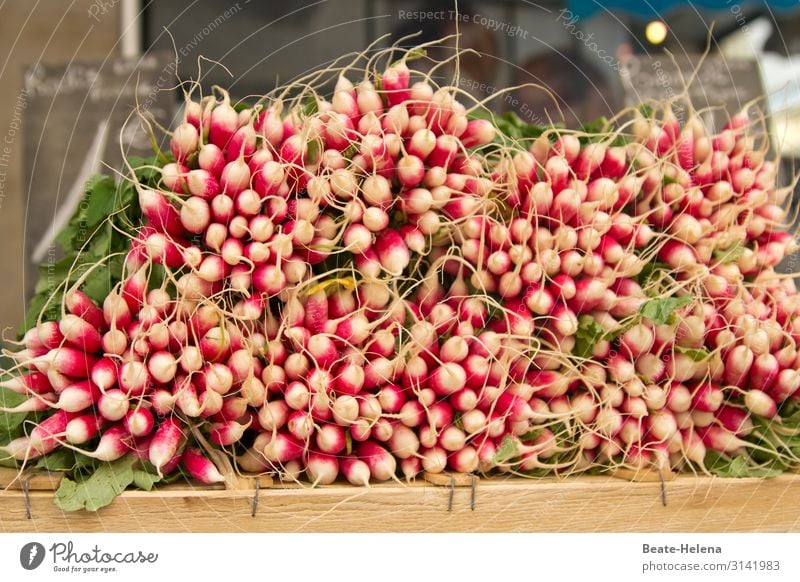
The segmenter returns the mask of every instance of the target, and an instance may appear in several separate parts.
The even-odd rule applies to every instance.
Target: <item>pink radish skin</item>
[[[338,475],[340,467],[337,457],[330,455],[313,451],[309,451],[306,463],[306,470],[311,481],[316,485],[327,485],[333,483],[336,479]]]
[[[46,373],[49,368],[51,367],[60,373],[75,378],[85,378],[89,377],[91,369],[97,363],[97,358],[86,353],[78,349],[64,346],[50,350],[47,354],[38,357],[33,360],[34,365],[41,371]]]
[[[409,85],[410,73],[405,63],[401,61],[402,62],[394,64],[383,73],[381,77],[381,88],[390,106],[394,106],[407,101],[410,97]]]
[[[773,399],[767,394],[760,390],[754,389],[746,392],[744,396],[744,403],[748,410],[753,414],[767,418],[774,418],[777,413],[777,405]]]
[[[153,390],[150,396],[149,400],[155,413],[161,416],[165,416],[170,414],[173,411],[177,397],[167,390],[163,389]]]
[[[272,437],[264,447],[263,454],[270,462],[283,464],[293,460],[300,459],[304,452],[304,446],[302,442],[287,434],[280,432]]]
[[[384,269],[390,274],[398,277],[410,263],[410,254],[408,248],[400,235],[395,230],[386,230],[377,237],[374,247],[381,264]]]
[[[447,395],[457,392],[465,387],[466,381],[466,373],[463,367],[454,362],[446,362],[434,370],[429,379],[430,385],[438,394]]]
[[[256,133],[252,125],[248,124],[238,128],[234,133],[225,148],[225,154],[227,159],[233,159],[240,156],[249,159],[254,153],[256,149],[256,144],[257,138]]]
[[[41,347],[51,350],[59,347],[63,341],[64,337],[60,330],[60,325],[56,322],[43,322],[37,326],[37,334],[38,342]]]
[[[753,352],[746,346],[742,345],[738,345],[728,352],[724,359],[726,364],[724,376],[726,383],[742,387],[746,383],[749,371],[755,359]]]
[[[306,411],[297,410],[289,414],[286,424],[286,429],[297,439],[301,441],[307,440],[314,430],[313,420]]]
[[[11,441],[6,445],[0,446],[0,451],[4,451],[12,458],[21,461],[37,458],[40,454],[31,446],[29,437],[20,437]]]
[[[90,407],[96,402],[100,395],[100,390],[93,384],[88,381],[83,381],[71,385],[67,387],[60,393],[56,407],[68,412],[80,412]]]
[[[112,389],[106,391],[99,396],[97,403],[97,410],[105,419],[114,422],[120,420],[126,416],[130,407],[130,402],[125,393],[117,389]]]
[[[474,472],[478,468],[479,462],[478,454],[475,448],[471,446],[466,446],[455,452],[448,457],[448,466],[455,472],[467,474]]]
[[[724,397],[722,390],[718,385],[706,382],[700,384],[693,389],[692,402],[694,409],[704,412],[713,412],[719,409],[722,404]]]
[[[199,141],[199,135],[197,127],[190,123],[185,122],[176,128],[170,141],[170,147],[174,157],[178,162],[185,163],[187,158],[196,151]]]
[[[356,449],[356,455],[366,463],[370,470],[371,477],[378,481],[385,481],[394,477],[397,467],[395,458],[385,449],[376,443],[369,441],[359,443]]]
[[[59,444],[58,439],[63,438],[66,431],[67,425],[72,415],[62,410],[61,409],[35,426],[30,433],[30,444],[38,453],[45,454],[55,449]]]
[[[433,447],[422,451],[422,467],[426,472],[435,474],[443,472],[446,469],[447,465],[448,456],[446,451],[439,447]]]
[[[168,352],[163,351],[150,355],[147,366],[151,376],[156,382],[164,384],[168,383],[174,378],[178,368],[178,364],[174,356]]]
[[[124,419],[123,423],[128,433],[137,438],[145,436],[151,433],[154,427],[154,419],[152,414],[148,408],[140,407],[128,411]]]
[[[221,483],[225,481],[224,477],[210,460],[197,448],[186,448],[181,457],[181,463],[191,477],[205,484],[210,484]]]
[[[762,390],[772,385],[780,372],[781,369],[776,357],[769,353],[764,353],[755,358],[751,367],[749,377],[749,383],[751,387]]]
[[[123,427],[119,425],[114,425],[105,430],[101,436],[100,440],[96,449],[92,452],[87,454],[97,460],[110,462],[119,459],[129,452],[129,448],[127,442],[129,436]]]
[[[195,169],[190,171],[187,175],[187,189],[191,195],[206,201],[210,201],[221,193],[221,187],[215,176],[219,176],[224,165],[224,159],[222,159],[219,168],[219,173],[213,174],[205,169]],[[204,146],[203,150],[201,150],[201,161],[202,155],[208,146]]]
[[[238,128],[238,114],[230,104],[230,99],[226,94],[223,101],[215,106],[211,112],[208,137],[210,143],[223,150]]]
[[[64,433],[65,440],[71,444],[76,445],[84,444],[94,438],[106,423],[104,419],[92,413],[72,418],[67,424]]]
[[[339,463],[342,474],[351,484],[359,486],[368,486],[371,473],[368,464],[357,458],[351,456],[347,456],[340,459]]]
[[[404,477],[408,480],[412,479],[422,471],[422,463],[419,457],[411,457],[410,458],[402,460],[400,464],[401,471]]]
[[[346,445],[345,433],[343,428],[334,424],[325,424],[318,428],[315,434],[315,441],[320,451],[329,454],[335,454],[339,453],[345,449]]]
[[[44,394],[52,392],[53,388],[50,384],[47,375],[40,372],[31,372],[33,373],[24,374],[0,383],[0,388],[5,388],[13,391],[19,394],[26,394],[30,393],[37,394]]]
[[[154,435],[149,448],[148,458],[150,462],[156,469],[161,476],[162,468],[176,455],[180,442],[184,435],[178,422],[173,417],[167,417],[159,426]]]
[[[800,389],[800,374],[796,370],[787,368],[780,372],[776,380],[769,393],[777,402],[782,402],[796,395]]]
[[[743,437],[750,433],[754,427],[748,411],[744,409],[732,406],[726,404],[722,406],[714,413],[717,420],[722,427],[739,437]]]
[[[286,423],[289,416],[290,409],[284,401],[280,400],[275,400],[264,404],[259,410],[258,415],[258,421],[262,428],[267,431],[273,431],[281,429]]]
[[[745,448],[748,443],[742,440],[728,430],[718,426],[707,426],[709,427],[698,428],[697,433],[701,438],[706,447],[715,451],[729,454],[736,453]]]
[[[166,233],[175,236],[181,236],[185,233],[181,223],[178,212],[165,196],[159,192],[147,189],[143,189],[139,191],[139,203],[143,213],[148,220],[148,224],[159,232]]]
[[[85,293],[79,290],[72,290],[65,295],[65,304],[69,312],[87,322],[99,331],[105,331],[105,324],[103,312]]]
[[[145,365],[141,362],[137,361],[131,361],[123,364],[119,371],[118,379],[119,387],[130,396],[139,396],[145,393],[150,385],[150,376]]]
[[[403,425],[396,425],[391,436],[387,442],[392,453],[399,459],[404,459],[416,455],[420,445],[419,440],[415,432],[411,429]]]

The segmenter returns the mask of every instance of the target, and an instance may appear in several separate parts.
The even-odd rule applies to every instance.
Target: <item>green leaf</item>
[[[714,451],[707,451],[704,463],[707,469],[715,475],[726,478],[745,478],[749,477],[758,478],[770,478],[781,474],[785,470],[779,465],[774,463],[770,466],[757,466],[752,464],[746,455],[742,455],[732,458],[727,457]]]
[[[700,362],[705,360],[709,358],[711,354],[704,348],[691,348],[675,345],[674,347],[675,351],[689,356],[692,360],[696,362]]]
[[[493,123],[497,129],[500,135],[495,138],[495,143],[502,144],[505,138],[509,138],[513,140],[532,140],[539,137],[547,128],[531,124],[524,122],[515,112],[510,111],[500,115],[494,114],[487,110],[482,110],[478,109],[470,113],[469,119],[484,119]]]
[[[518,441],[509,435],[506,435],[501,443],[500,447],[498,447],[492,460],[493,464],[501,464],[515,457],[519,456]]]
[[[656,261],[652,261],[644,265],[641,271],[637,277],[639,284],[643,286],[654,278],[656,274],[670,271],[670,267],[664,263]]]
[[[29,301],[25,319],[20,330],[20,336],[25,331],[35,326],[39,316],[47,301],[48,296],[43,294],[36,295]],[[43,317],[43,321],[46,321],[50,319],[48,316]]]
[[[352,454],[353,448],[353,444],[352,435],[351,431],[346,431],[345,434],[346,454],[348,455]]]
[[[521,442],[526,442],[533,441],[544,433],[543,429],[539,428],[537,429],[533,429],[527,432],[521,436],[519,438]]]
[[[350,160],[358,153],[359,149],[355,144],[351,144],[348,148],[343,151],[342,154],[345,159]]]
[[[95,270],[87,280],[83,287],[83,291],[94,301],[102,305],[102,303],[109,294],[115,283],[115,282],[108,271],[108,267],[104,266]]]
[[[792,400],[787,400],[781,407],[779,411],[779,415],[782,420],[782,424],[789,427],[800,428],[800,402],[796,402]]]
[[[130,180],[124,180],[117,184],[111,176],[95,175],[86,182],[84,197],[68,223],[56,239],[63,249],[63,259],[39,265],[39,276],[34,295],[29,302],[25,322],[19,332],[20,336],[34,325],[52,294],[58,289],[63,292],[65,281],[72,284],[90,267],[114,253],[125,253],[130,247],[132,237],[121,236],[117,230],[133,235],[143,222],[136,188]],[[113,285],[118,282],[122,273],[123,256],[113,257],[97,268],[84,284],[83,289],[94,301],[102,302]],[[145,186],[155,187],[160,179],[158,168],[161,164],[158,157],[149,158],[131,157],[128,161],[138,181]],[[56,297],[41,318],[46,321],[58,318],[61,297]]]
[[[151,166],[160,166],[157,156],[146,158],[135,156],[131,156],[127,161],[133,169],[136,176],[139,182],[151,185],[155,185],[160,176],[157,168]],[[135,193],[135,189],[130,182],[126,182],[126,186],[128,186],[131,193]],[[123,196],[123,204],[130,202],[130,198],[126,201]]]
[[[593,121],[581,124],[581,131],[588,133],[597,134],[607,133],[609,125],[609,120],[605,116],[601,116]]]
[[[103,220],[109,216],[116,206],[116,185],[112,176],[102,175],[96,175],[89,178],[85,186],[85,194],[84,198],[79,206],[79,212],[83,209],[83,216],[86,222],[86,228],[90,230],[95,227]]]
[[[426,57],[428,53],[425,48],[421,47],[414,47],[407,52],[404,56],[404,60],[406,63],[421,59]]]
[[[306,162],[311,164],[316,163],[320,156],[322,152],[323,144],[321,140],[317,139],[312,139],[307,145],[306,158]]]
[[[95,463],[93,459],[69,449],[61,449],[56,450],[40,459],[36,465],[36,468],[51,471],[71,471],[77,468],[82,468],[91,466]]]
[[[57,262],[40,264],[38,268],[39,274],[39,279],[35,287],[35,293],[40,294],[45,294],[48,296],[53,293],[60,283],[66,279],[76,259],[75,254],[69,254]]]
[[[572,354],[582,358],[587,358],[591,356],[596,343],[602,339],[607,332],[591,315],[585,314],[579,317],[579,326],[576,335],[576,342]]]
[[[307,117],[311,116],[317,113],[319,105],[316,97],[311,96],[303,105],[302,108],[302,114]]]
[[[743,242],[738,239],[732,246],[727,249],[716,249],[711,253],[718,264],[725,264],[735,262],[741,259],[745,250],[745,246]]]
[[[234,110],[238,113],[252,107],[250,104],[245,101],[241,101],[234,103],[232,106]]]
[[[139,460],[131,455],[116,461],[102,464],[91,476],[80,482],[76,482],[68,478],[63,479],[60,486],[55,495],[55,502],[62,509],[66,511],[76,511],[82,509],[90,511],[95,511],[108,505],[130,485],[134,482],[134,472],[132,467]]]
[[[160,476],[141,470],[133,470],[133,484],[138,488],[148,491],[152,490],[155,484],[160,482],[162,478]]]
[[[18,469],[19,467],[16,460],[12,458],[8,457],[0,457],[0,467],[15,469]]]
[[[651,321],[656,324],[664,324],[669,322],[674,311],[689,304],[694,300],[689,296],[683,296],[681,297],[669,297],[658,299],[650,299],[641,306],[640,311],[641,316]]]
[[[17,437],[21,434],[20,428],[28,413],[16,413],[0,412],[0,439],[4,440],[10,440]],[[9,408],[16,406],[27,400],[26,396],[17,393],[5,388],[0,388],[0,407]]]

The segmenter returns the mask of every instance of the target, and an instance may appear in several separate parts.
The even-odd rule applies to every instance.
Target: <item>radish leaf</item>
[[[737,456],[732,459],[714,451],[707,451],[704,463],[707,469],[717,476],[728,478],[746,478],[750,477],[761,478],[768,478],[780,475],[784,470],[773,463],[771,466],[762,466],[752,465],[746,456]]]
[[[726,249],[715,249],[712,254],[718,264],[725,264],[738,261],[743,255],[745,248],[743,241],[736,241],[732,246]]]
[[[650,320],[655,324],[668,324],[674,311],[689,304],[694,300],[689,296],[681,297],[668,297],[660,299],[650,299],[641,306],[640,311],[641,316]]]
[[[161,481],[161,477],[155,474],[142,470],[133,470],[133,484],[138,488],[148,491],[152,490],[155,484]]]
[[[20,427],[27,416],[27,413],[16,413],[0,412],[0,440],[6,441],[20,436]],[[5,388],[0,388],[0,406],[6,408],[14,407],[27,400],[26,396],[12,391]]]
[[[519,456],[519,452],[517,440],[509,435],[506,435],[501,444],[497,449],[492,459],[493,464],[498,464],[503,463],[515,457]]]
[[[702,348],[691,348],[679,346],[676,345],[674,348],[676,352],[678,352],[690,356],[691,359],[696,362],[700,362],[705,360],[709,358],[711,354],[706,349]]]
[[[591,315],[581,315],[579,319],[579,326],[576,335],[576,342],[572,354],[582,358],[589,358],[593,351],[595,344],[603,338],[606,333],[606,329],[601,326]]]
[[[94,511],[108,505],[130,485],[134,482],[134,472],[132,467],[138,460],[135,456],[130,455],[113,462],[103,464],[90,476],[84,480],[77,482],[65,477],[55,495],[55,502],[62,509],[66,511],[76,511],[82,509]]]

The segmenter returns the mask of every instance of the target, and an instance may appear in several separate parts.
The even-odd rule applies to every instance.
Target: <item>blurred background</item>
[[[460,34],[429,53],[436,61],[449,59],[458,47],[472,49],[460,59],[460,87],[499,112],[513,110],[527,123],[560,122],[571,128],[647,99],[678,96],[708,47],[708,54],[688,91],[695,108],[709,110],[705,121],[711,125],[755,99],[769,115],[776,144],[782,152],[786,176],[791,176],[800,153],[800,4],[795,0],[716,0],[678,1],[570,0],[400,1],[378,0],[297,0],[290,2],[211,0],[93,0],[51,1],[7,0],[0,4],[0,130],[3,134],[0,150],[0,324],[10,338],[24,317],[26,300],[37,278],[37,264],[52,265],[59,257],[54,235],[80,201],[86,176],[119,167],[122,155],[148,152],[148,134],[128,117],[135,106],[151,115],[155,123],[168,127],[179,113],[178,78],[199,80],[205,92],[215,83],[229,88],[236,97],[261,94],[349,52],[364,50],[374,40],[380,48],[404,38],[407,46]],[[446,65],[434,73],[439,81],[452,81],[455,68]],[[507,93],[499,88],[518,87]]]

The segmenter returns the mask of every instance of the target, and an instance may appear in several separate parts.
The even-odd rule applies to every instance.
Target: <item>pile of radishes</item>
[[[792,277],[773,270],[796,246],[784,223],[788,188],[775,187],[776,171],[746,114],[735,115],[724,130],[711,136],[696,116],[681,125],[666,103],[656,115],[633,112],[612,133],[595,135],[552,128],[530,142],[513,141],[461,103],[461,91],[409,70],[403,57],[378,74],[371,67],[339,69],[331,100],[318,96],[305,82],[268,94],[257,106],[235,109],[222,89],[196,102],[187,94],[184,120],[170,136],[172,161],[162,167],[159,190],[137,185],[143,222],[126,258],[123,282],[98,307],[76,285],[62,296],[62,318],[30,328],[2,386],[30,397],[14,410],[46,416],[1,449],[22,463],[66,446],[102,462],[135,453],[161,476],[180,468],[203,483],[233,481],[237,472],[265,472],[322,485],[341,477],[356,485],[428,473],[502,470],[534,475],[623,467],[706,470],[707,450],[733,457],[759,451],[790,465],[798,460],[791,449],[749,439],[756,419],[774,419],[800,395],[800,300]],[[154,287],[152,265],[160,265],[167,276]]]

